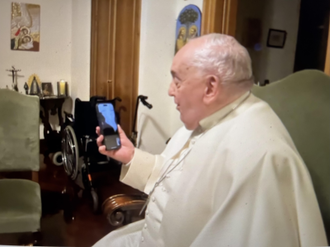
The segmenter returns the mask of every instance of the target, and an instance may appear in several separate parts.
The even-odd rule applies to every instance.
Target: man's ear
[[[220,84],[220,82],[217,76],[213,75],[210,75],[206,77],[206,81],[204,95],[204,101],[206,104],[210,104],[211,103],[215,100],[217,99],[219,93],[220,87],[219,82]]]

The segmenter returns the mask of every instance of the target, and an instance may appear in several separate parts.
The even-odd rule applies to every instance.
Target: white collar
[[[216,125],[219,121],[223,119],[228,115],[242,104],[251,94],[251,92],[249,91],[245,93],[237,99],[219,110],[211,115],[203,119],[199,122],[199,128],[203,131],[207,130],[211,128]]]

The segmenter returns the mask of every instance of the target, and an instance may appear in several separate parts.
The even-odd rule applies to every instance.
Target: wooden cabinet
[[[116,104],[116,110],[120,112],[121,124],[127,135],[130,134],[133,121],[136,100],[138,92],[139,49],[140,41],[140,26],[141,0],[92,0],[92,16],[91,39],[91,73],[90,96],[106,96],[108,100],[119,96],[123,101]]]

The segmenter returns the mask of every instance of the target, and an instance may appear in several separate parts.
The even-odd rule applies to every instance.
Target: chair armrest
[[[142,194],[140,195],[129,195],[120,194],[109,197],[105,200],[102,205],[102,211],[106,216],[109,223],[113,226],[119,226],[119,225],[131,223],[132,219],[132,211],[136,211],[142,209],[143,206],[146,200],[147,196]]]

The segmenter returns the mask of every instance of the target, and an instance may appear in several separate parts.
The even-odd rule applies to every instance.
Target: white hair
[[[226,35],[213,33],[197,38],[198,39],[203,39],[203,42],[199,49],[195,49],[192,62],[194,66],[200,68],[204,71],[208,72],[212,71],[220,80],[223,85],[231,85],[235,84],[244,88],[249,88],[254,84],[251,59],[247,50],[233,37]]]

